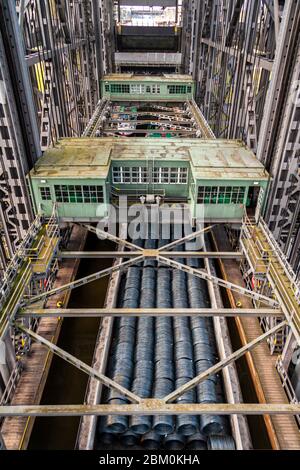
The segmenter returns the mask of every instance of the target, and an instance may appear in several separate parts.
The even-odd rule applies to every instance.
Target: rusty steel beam
[[[100,258],[130,258],[136,256],[138,256],[143,252],[139,251],[131,251],[123,253],[116,251],[61,251],[56,254],[58,258],[76,259],[81,258],[93,259]],[[229,252],[211,252],[189,251],[184,251],[184,258],[207,258],[218,259],[222,258],[227,259],[243,259],[244,257],[242,252],[227,251]],[[165,251],[160,251],[160,256],[175,258],[182,257],[182,251],[171,251],[173,252]]]
[[[246,415],[275,415],[279,414],[294,415],[300,414],[300,403],[292,404],[287,403],[269,404],[245,403],[232,404],[222,403],[204,403],[200,404],[196,403],[186,404],[166,404],[160,399],[143,399],[141,403],[137,404],[112,405],[106,404],[92,405],[78,404],[72,405],[68,404],[52,405],[8,405],[0,406],[0,416],[12,417],[13,416],[45,416],[43,417],[55,416],[112,415],[178,415],[182,414],[189,415],[200,415],[204,414],[217,415],[229,415],[233,414]]]
[[[233,317],[237,316],[246,317],[279,317],[283,316],[283,312],[279,309],[265,308],[252,309],[242,308],[185,308],[181,309],[171,308],[89,308],[42,308],[26,307],[18,311],[18,317],[87,317],[104,317],[137,316],[141,317],[152,316],[189,316],[212,317],[224,316],[225,317]]]

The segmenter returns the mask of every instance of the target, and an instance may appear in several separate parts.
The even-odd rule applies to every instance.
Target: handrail
[[[29,260],[25,260],[26,266],[23,273],[9,298],[2,311],[1,310],[0,325],[0,334],[1,336],[9,320],[11,314],[13,313],[17,303],[24,291],[31,277],[32,273],[31,264]]]
[[[299,403],[299,401],[297,398],[294,388],[286,370],[285,369],[280,358],[277,360],[276,367],[282,382],[283,387],[285,391],[290,403]],[[295,415],[295,417],[297,424],[300,430],[300,415]]]
[[[292,323],[296,331],[300,332],[299,292],[299,282],[295,280],[295,276],[292,269],[270,231],[262,220],[257,224],[252,222],[246,213],[243,220],[243,225],[240,238],[240,242],[246,254],[248,253],[249,259],[255,272],[265,274],[267,278],[275,290],[280,298],[288,318]],[[259,237],[264,237],[267,247],[263,245],[263,241]],[[279,265],[282,271],[278,269]]]
[[[285,270],[288,277],[290,281],[294,286],[295,288],[295,292],[299,292],[300,290],[300,281],[296,280],[296,274],[281,249],[270,230],[264,221],[261,219],[259,223],[262,227],[268,237],[268,241],[272,247],[274,252],[278,255],[278,260],[282,266]]]

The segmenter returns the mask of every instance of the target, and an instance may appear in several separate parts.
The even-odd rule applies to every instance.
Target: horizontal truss
[[[0,416],[5,416],[9,417],[16,416],[38,416],[42,417],[57,416],[75,416],[94,415],[99,416],[104,415],[178,415],[182,414],[187,415],[200,415],[204,414],[217,415],[274,415],[279,414],[296,415],[300,414],[300,404],[267,404],[247,403],[227,404],[229,403],[187,404],[165,404],[162,400],[156,399],[144,399],[143,402],[137,405],[130,404],[118,405],[110,405],[106,404],[92,405],[78,404],[80,405],[22,405],[0,406]]]
[[[240,404],[197,404],[193,403],[189,404],[169,404],[189,390],[213,375],[255,347],[277,331],[281,329],[287,324],[285,320],[257,338],[228,356],[194,378],[168,395],[159,400],[151,398],[142,398],[123,387],[113,380],[104,375],[31,330],[19,324],[15,324],[16,327],[34,340],[45,346],[52,352],[104,384],[108,387],[118,391],[128,399],[133,404],[129,405],[97,405],[97,413],[94,412],[95,408],[83,405],[65,405],[59,406],[52,410],[52,413],[64,414],[63,407],[67,414],[126,414],[200,414],[209,413],[214,410],[215,414],[237,414]],[[266,414],[266,409],[264,406],[270,407],[270,413],[281,413],[300,414],[300,404],[294,405],[281,404],[277,405],[256,405],[256,408],[252,405],[247,405],[243,404],[240,413],[243,414]],[[27,405],[14,408],[13,406],[5,407],[0,407],[0,415],[4,416],[21,415],[26,416],[35,415],[37,416],[40,411],[41,415],[51,416],[51,407],[47,406],[36,406]]]
[[[140,255],[132,258],[121,263],[97,272],[82,278],[30,298],[22,305],[25,306],[37,302],[50,296],[61,292],[68,289],[72,289],[83,285],[110,274],[118,270],[123,270],[129,266],[143,261],[147,258],[153,258],[165,265],[181,270],[187,273],[211,282],[220,286],[230,289],[243,295],[249,296],[253,299],[263,302],[273,307],[278,307],[278,301],[253,291],[211,275],[202,270],[193,268],[162,255],[161,253],[201,236],[213,228],[213,226],[205,227],[182,238],[174,241],[154,250],[149,250],[141,248],[134,244],[102,230],[86,224],[83,224],[84,227],[97,235],[115,242],[130,249],[136,250]],[[173,256],[171,251],[169,257]],[[126,257],[126,251],[123,256]],[[184,256],[184,251],[181,255]]]
[[[255,308],[251,309],[243,308],[185,308],[181,309],[173,308],[91,308],[36,308],[32,307],[21,309],[18,313],[18,317],[66,317],[70,318],[79,317],[113,317],[128,316],[132,317],[163,316],[187,316],[212,317],[216,316],[229,317],[233,317],[237,316],[244,317],[280,317],[284,315],[280,309],[264,308]]]
[[[116,251],[62,251],[57,254],[57,258],[70,259],[83,259],[112,258],[131,258],[139,255],[143,252],[139,251],[120,252]],[[243,259],[244,257],[243,253],[239,252],[230,251],[226,252],[210,252],[188,251],[184,251],[184,258],[192,258],[231,259]],[[161,256],[174,258],[183,257],[183,251],[160,251]]]

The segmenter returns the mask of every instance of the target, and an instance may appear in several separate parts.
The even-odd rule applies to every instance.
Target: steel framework
[[[81,136],[101,97],[100,92],[99,80],[104,73],[113,71],[114,66],[113,55],[114,45],[113,3],[106,0],[85,0],[71,1],[61,0],[54,2],[43,0],[0,0],[1,25],[0,30],[0,221],[0,276],[22,239],[39,208],[32,208],[25,176],[45,149],[60,137],[67,136]]]
[[[183,35],[186,39],[182,49],[183,71],[192,73],[196,83],[196,100],[217,137],[234,138],[243,139],[265,165],[272,178],[268,201],[264,216],[266,221],[295,270],[299,273],[300,245],[299,138],[300,117],[299,110],[300,4],[295,0],[263,0],[247,2],[243,0],[210,0],[196,1],[183,1]]]

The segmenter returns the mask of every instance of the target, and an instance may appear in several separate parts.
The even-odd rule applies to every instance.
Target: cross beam
[[[57,258],[70,259],[80,259],[115,258],[130,258],[141,255],[142,251],[130,251],[126,252],[110,251],[62,251],[57,254]],[[188,258],[192,258],[231,259],[243,259],[245,255],[241,252],[236,252],[232,251],[226,252],[220,252],[186,251],[185,252],[179,251],[174,251],[170,252],[164,250],[159,252],[160,256],[175,258],[181,257]]]
[[[167,265],[181,270],[187,273],[208,281],[210,281],[222,287],[228,288],[243,295],[248,296],[254,299],[259,301],[264,302],[272,306],[278,307],[279,305],[277,301],[261,294],[257,293],[253,291],[242,287],[238,285],[209,274],[202,270],[196,269],[186,265],[174,260],[159,256],[159,262]]]
[[[104,404],[92,405],[81,404],[71,405],[8,405],[0,406],[0,416],[8,417],[17,416],[37,416],[41,417],[58,416],[75,416],[94,415],[99,416],[104,415],[183,415],[200,415],[204,414],[217,415],[230,415],[234,414],[243,415],[275,415],[279,414],[286,415],[300,415],[300,403],[259,404],[255,403],[238,403],[234,404],[220,403],[204,403],[200,404],[196,403],[188,404],[167,404],[159,399],[143,399],[141,403],[135,405],[131,404],[115,405]]]
[[[45,346],[52,352],[68,362],[80,370],[92,377],[98,380],[108,387],[113,389],[117,391],[122,395],[126,396],[131,402],[138,403],[142,401],[140,397],[128,390],[113,380],[89,366],[89,365],[67,352],[38,334],[20,324],[15,324],[16,328],[17,328],[29,336],[37,342]]]
[[[113,317],[128,316],[132,317],[163,316],[187,316],[212,317],[216,316],[229,317],[233,317],[237,316],[244,317],[282,317],[283,313],[280,309],[268,308],[256,308],[252,309],[242,308],[184,308],[180,309],[176,308],[44,308],[35,308],[33,307],[19,309],[18,317],[66,317],[70,318],[75,317],[83,317],[87,318],[94,317]]]

